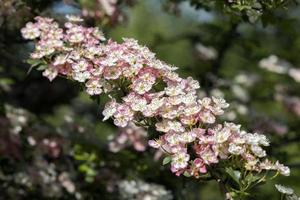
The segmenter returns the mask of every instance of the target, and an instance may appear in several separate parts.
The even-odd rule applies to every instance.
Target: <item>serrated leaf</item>
[[[172,159],[171,156],[168,156],[164,158],[163,161],[163,165],[165,165],[169,163],[169,161],[170,163]]]

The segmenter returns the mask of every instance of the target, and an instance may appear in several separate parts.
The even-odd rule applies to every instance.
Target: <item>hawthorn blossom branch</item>
[[[36,40],[36,49],[31,55],[31,63],[39,68],[50,81],[59,76],[78,82],[82,85],[88,95],[92,96],[107,95],[109,99],[103,111],[104,121],[111,118],[117,127],[126,127],[129,123],[133,122],[150,130],[155,129],[156,138],[148,142],[151,147],[164,150],[166,157],[164,164],[171,163],[171,171],[178,176],[183,175],[200,179],[204,176],[210,175],[217,180],[223,180],[219,177],[228,177],[226,170],[228,167],[240,173],[247,170],[256,175],[272,170],[287,176],[291,173],[289,168],[279,163],[270,161],[263,147],[271,145],[265,135],[254,133],[249,133],[241,129],[241,126],[230,122],[218,123],[218,116],[224,114],[225,110],[229,105],[223,98],[207,97],[200,99],[197,95],[197,91],[200,87],[199,82],[190,77],[182,78],[176,72],[176,67],[167,64],[160,60],[146,47],[139,45],[137,41],[125,38],[123,43],[118,43],[111,40],[106,41],[102,32],[97,28],[86,28],[79,24],[83,19],[73,16],[69,16],[65,28],[61,28],[53,19],[37,17],[35,23],[30,22],[21,31],[25,39]],[[226,183],[222,183],[225,188],[230,186]],[[207,170],[214,166],[210,172]],[[224,46],[224,50],[229,47]]]

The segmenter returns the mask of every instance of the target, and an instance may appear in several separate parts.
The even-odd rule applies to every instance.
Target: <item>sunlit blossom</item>
[[[266,151],[262,148],[270,144],[265,135],[251,133],[241,130],[241,126],[230,122],[219,123],[218,116],[223,115],[229,105],[222,97],[211,97],[198,98],[197,91],[200,87],[199,82],[191,78],[182,78],[175,72],[176,68],[157,59],[154,54],[147,47],[139,45],[136,40],[124,38],[122,43],[115,42],[111,39],[104,43],[105,39],[101,31],[97,28],[86,28],[73,22],[81,21],[80,18],[69,16],[64,29],[59,28],[58,24],[51,19],[38,17],[35,23],[30,22],[21,31],[25,39],[37,39],[35,52],[30,55],[33,60],[46,62],[47,66],[42,73],[51,81],[59,75],[81,83],[90,96],[105,93],[110,99],[105,105],[102,113],[105,121],[111,118],[116,126],[123,128],[130,126],[134,123],[139,126],[152,127],[160,134],[154,139],[149,140],[148,144],[152,147],[159,148],[171,157],[171,171],[178,175],[186,173],[198,178],[199,173],[207,173],[207,167],[233,157],[238,157],[241,165],[244,169],[260,172],[264,170],[275,170],[286,176],[290,174],[290,169],[278,162],[274,163],[266,159]],[[115,150],[130,140],[138,150],[144,150],[144,147],[130,131],[122,134],[110,146]],[[261,62],[262,67],[281,73],[286,69],[279,67],[276,58],[272,58]]]

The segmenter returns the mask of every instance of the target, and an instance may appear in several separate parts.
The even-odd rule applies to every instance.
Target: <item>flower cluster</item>
[[[161,185],[156,184],[152,183],[148,183],[141,180],[123,180],[118,183],[118,188],[120,195],[121,200],[122,199],[129,200],[169,200],[173,199],[171,192],[167,190]]]
[[[61,29],[52,19],[37,17],[35,23],[29,23],[22,30],[23,37],[27,39],[37,39],[36,50],[30,57],[38,63],[47,63],[44,70],[43,75],[47,77],[52,81],[58,75],[74,80],[83,84],[88,94],[92,96],[107,93],[111,100],[106,103],[103,113],[105,120],[112,118],[116,126],[125,127],[132,122],[140,126],[151,127],[161,134],[159,138],[149,141],[149,146],[162,149],[170,158],[172,172],[178,175],[187,173],[195,177],[207,173],[209,167],[215,165],[223,160],[230,161],[238,159],[240,167],[259,172],[263,170],[276,170],[284,175],[289,175],[289,169],[278,162],[273,163],[266,158],[266,151],[262,148],[270,143],[264,135],[253,133],[248,133],[240,129],[240,125],[229,123],[219,124],[217,119],[229,105],[223,98],[211,97],[198,98],[196,89],[200,88],[199,83],[191,77],[182,78],[175,72],[176,68],[157,59],[155,55],[147,47],[141,46],[134,39],[126,39],[120,44],[111,40],[105,43],[105,39],[101,31],[96,28],[86,28],[80,25],[78,19],[68,17],[70,21],[65,24],[65,29]]]

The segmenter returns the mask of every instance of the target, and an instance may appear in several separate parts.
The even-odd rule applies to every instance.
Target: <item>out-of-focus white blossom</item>
[[[290,68],[288,72],[288,75],[293,78],[296,82],[300,82],[300,69],[294,68]]]
[[[294,191],[293,189],[279,184],[275,184],[276,189],[281,193],[289,195],[291,195],[295,192]]]
[[[202,59],[207,60],[212,60],[217,58],[218,54],[216,50],[212,47],[208,46],[204,46],[203,44],[199,43],[196,44],[196,49],[199,54],[200,55]]]
[[[280,59],[275,55],[271,55],[268,57],[263,59],[259,62],[259,66],[264,69],[266,70],[280,74],[286,74],[291,66],[288,62]]]
[[[166,190],[164,186],[158,184],[150,183],[145,182],[141,180],[123,180],[118,183],[118,189],[120,194],[120,198],[126,200],[169,200],[173,199],[173,197],[170,191]]]
[[[145,151],[146,149],[146,138],[147,134],[145,130],[143,128],[139,127],[138,127],[132,123],[130,123],[127,127],[119,129],[118,133],[110,138],[109,139],[109,150],[113,152],[118,152],[128,146],[133,146],[134,149],[138,151]]]

